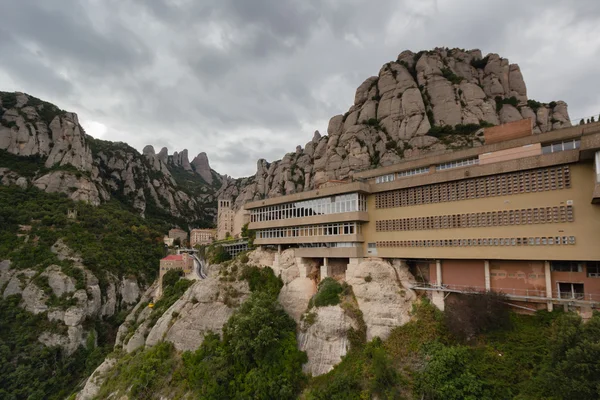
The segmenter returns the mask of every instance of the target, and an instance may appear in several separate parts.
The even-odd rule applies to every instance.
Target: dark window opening
[[[562,299],[584,299],[584,285],[580,283],[570,283],[558,282],[559,298]]]
[[[587,277],[600,277],[600,262],[595,261],[597,262],[588,262],[586,263]]]
[[[581,272],[583,271],[581,262],[569,261],[552,261],[551,263],[551,267],[552,271],[557,272]]]

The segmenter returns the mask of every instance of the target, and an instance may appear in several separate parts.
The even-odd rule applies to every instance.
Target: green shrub
[[[538,109],[543,106],[543,104],[535,100],[531,99],[527,101],[527,106],[531,108],[534,112],[537,112]]]
[[[199,349],[193,353],[187,352],[183,356],[187,380],[200,398],[213,399],[239,399],[243,398],[264,399],[295,399],[305,380],[301,367],[307,359],[305,353],[298,350],[296,338],[296,324],[284,311],[274,298],[267,293],[255,292],[234,314],[224,326],[222,340],[216,335],[207,335]]]
[[[17,100],[16,93],[12,92],[0,92],[0,98],[2,105],[3,108],[8,109],[14,108],[17,104]]]
[[[425,351],[427,362],[422,372],[418,373],[415,386],[415,391],[427,399],[461,400],[466,399],[470,399],[474,400],[484,398],[484,389],[482,384],[472,369],[471,364],[471,355],[469,348],[461,346],[445,346],[439,343],[433,343]]]
[[[268,267],[261,268],[253,266],[245,266],[240,277],[247,281],[252,292],[264,292],[276,298],[283,286],[283,282],[280,278],[275,276],[272,269]]]
[[[470,64],[475,68],[479,69],[483,69],[487,65],[489,58],[489,56],[487,56],[481,59],[472,59]]]
[[[210,246],[207,252],[209,264],[219,264],[223,263],[232,259],[231,255],[227,252],[223,246],[219,245],[215,246]]]
[[[318,286],[318,290],[314,297],[313,304],[317,307],[327,306],[332,305],[336,305],[340,303],[340,294],[344,291],[341,285],[331,277],[327,277],[320,282]]]
[[[364,278],[367,283],[371,282],[373,278],[372,277],[370,274],[368,275]]]
[[[512,107],[517,107],[518,105],[518,100],[517,98],[513,96],[508,98],[503,98],[499,96],[495,96],[496,107],[496,111],[499,112],[502,108],[504,104],[508,104],[514,106]]]
[[[453,84],[460,84],[464,78],[458,76],[450,69],[446,67],[442,68],[441,67],[442,76]]]
[[[470,340],[475,338],[479,334],[495,329],[503,329],[510,326],[510,313],[508,308],[506,296],[496,292],[485,292],[487,293],[467,294],[457,294],[453,297],[452,301],[448,301],[444,314],[446,327],[451,334],[460,341]]]
[[[163,288],[170,287],[174,287],[176,283],[180,280],[180,278],[184,275],[182,270],[180,269],[174,269],[167,271],[163,276],[162,280],[162,284]]]

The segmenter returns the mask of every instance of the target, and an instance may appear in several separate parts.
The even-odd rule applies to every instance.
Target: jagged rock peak
[[[158,158],[164,163],[166,164],[168,160],[168,151],[167,147],[163,147],[158,154]]]
[[[315,135],[305,146],[285,155],[283,159],[267,164],[259,161],[254,179],[226,182],[219,195],[234,199],[237,208],[247,201],[310,190],[329,180],[345,180],[357,171],[400,163],[404,160],[432,152],[447,152],[482,145],[481,127],[502,124],[523,119],[531,119],[534,134],[539,134],[571,125],[566,104],[562,101],[541,102],[530,99],[520,68],[493,52],[483,57],[480,50],[436,48],[428,51],[413,52],[408,50],[401,52],[395,60],[384,64],[376,75],[367,78],[356,90],[353,104],[345,113],[331,117],[327,129],[327,136]]]
[[[147,156],[153,156],[155,155],[155,151],[153,146],[152,145],[148,145],[143,148],[143,154]]]
[[[201,152],[195,157],[191,163],[195,172],[203,178],[207,183],[212,184],[213,182],[213,178],[211,169],[207,155],[205,152]]]

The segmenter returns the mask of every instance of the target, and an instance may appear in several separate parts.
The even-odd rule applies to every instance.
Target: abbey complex
[[[26,93],[0,91],[0,399],[308,399],[596,399],[600,397],[600,352],[598,345],[600,298],[600,125],[593,117],[571,119],[565,101],[537,101],[530,98],[519,66],[494,53],[483,56],[480,50],[437,48],[427,51],[404,51],[359,85],[347,111],[331,117],[324,133],[315,130],[310,140],[273,161],[258,159],[255,174],[236,179],[213,170],[204,151],[189,161],[187,149],[173,152],[148,145],[141,152],[125,143],[100,140],[86,133],[77,115]]]

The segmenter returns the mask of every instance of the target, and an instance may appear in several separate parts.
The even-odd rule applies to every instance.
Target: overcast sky
[[[521,66],[530,97],[543,102],[566,100],[572,119],[600,114],[600,0],[488,0],[95,0],[0,0],[0,90],[25,92],[77,113],[87,133],[102,139],[124,141],[140,150],[149,143],[158,151],[165,145],[171,154],[187,147],[191,160],[196,153],[206,151],[213,169],[236,177],[254,174],[259,157],[272,161],[308,142],[316,129],[325,134],[329,117],[345,112],[352,103],[356,87],[406,48],[415,51],[443,47],[478,48],[485,54],[494,52]]]

